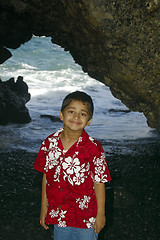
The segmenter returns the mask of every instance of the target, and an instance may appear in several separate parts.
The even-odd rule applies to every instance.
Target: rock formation
[[[12,0],[8,1],[0,1],[0,49],[4,48],[0,53],[1,63],[9,56],[6,48],[18,48],[23,43],[30,40],[33,34],[39,36],[43,35],[52,37],[52,42],[62,46],[65,50],[70,52],[76,62],[81,65],[84,71],[94,78],[104,83],[109,86],[112,93],[115,97],[119,99],[131,110],[136,111],[143,112],[147,119],[149,126],[160,130],[160,33],[160,0],[135,0],[131,1],[125,0],[120,1],[108,0],[32,0]]]
[[[31,121],[31,119],[29,115],[28,110],[25,106],[25,105],[30,99],[30,95],[28,92],[28,88],[27,84],[23,81],[23,78],[19,76],[16,81],[15,83],[14,78],[12,78],[5,82],[0,81],[0,125],[4,125],[10,122],[17,123],[27,123]]]

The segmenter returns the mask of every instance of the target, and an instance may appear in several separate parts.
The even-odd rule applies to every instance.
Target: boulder
[[[48,118],[53,122],[62,122],[60,119],[60,117],[50,115],[46,114],[42,115],[39,116],[42,118]]]
[[[12,78],[5,82],[2,82],[2,80],[0,80],[0,125],[5,125],[10,122],[15,123],[29,123],[31,120],[28,110],[25,105],[30,99],[30,95],[28,92],[28,88],[27,84],[23,81],[23,77],[19,76],[16,81],[15,83],[14,78]]]
[[[114,96],[122,101],[130,110],[135,111],[143,112],[147,119],[148,125],[153,128],[160,130],[160,53],[160,0],[136,0],[132,1],[124,0],[119,1],[111,0],[90,0],[86,1],[80,0],[31,0],[13,0],[9,1],[0,1],[0,23],[0,47],[17,48],[22,44],[30,40],[33,34],[39,36],[52,36],[52,42],[62,46],[65,50],[70,52],[76,62],[82,66],[83,71],[87,72],[90,76],[100,81],[109,86],[111,91]]]

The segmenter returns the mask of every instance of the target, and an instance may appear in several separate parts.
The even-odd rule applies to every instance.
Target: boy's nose
[[[74,114],[74,119],[79,119],[79,114],[77,113]]]

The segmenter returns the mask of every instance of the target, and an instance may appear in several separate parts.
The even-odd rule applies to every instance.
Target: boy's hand
[[[45,224],[46,214],[43,214],[43,212],[41,212],[40,221],[41,226],[44,227],[45,231],[46,230],[50,228]]]
[[[94,183],[94,188],[96,196],[97,202],[97,214],[94,226],[95,233],[99,233],[105,225],[106,218],[105,217],[105,184],[103,183]]]
[[[105,215],[98,215],[97,213],[97,215],[94,226],[95,233],[99,233],[103,228],[105,225],[106,220]]]
[[[46,174],[43,174],[42,185],[42,195],[41,206],[40,221],[41,226],[45,228],[46,230],[50,228],[45,224],[46,215],[47,217],[48,203],[46,193]]]

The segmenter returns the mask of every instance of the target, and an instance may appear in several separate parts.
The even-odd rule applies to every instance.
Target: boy
[[[45,224],[54,224],[54,240],[90,240],[97,239],[99,233],[105,224],[105,187],[104,183],[110,181],[111,179],[102,146],[100,142],[88,136],[84,128],[91,123],[93,114],[94,107],[91,97],[83,92],[77,91],[67,95],[63,101],[60,113],[60,119],[64,122],[64,127],[52,134],[43,142],[34,165],[35,169],[43,173],[42,188],[42,198],[41,205],[40,224],[47,230],[49,227]]]

